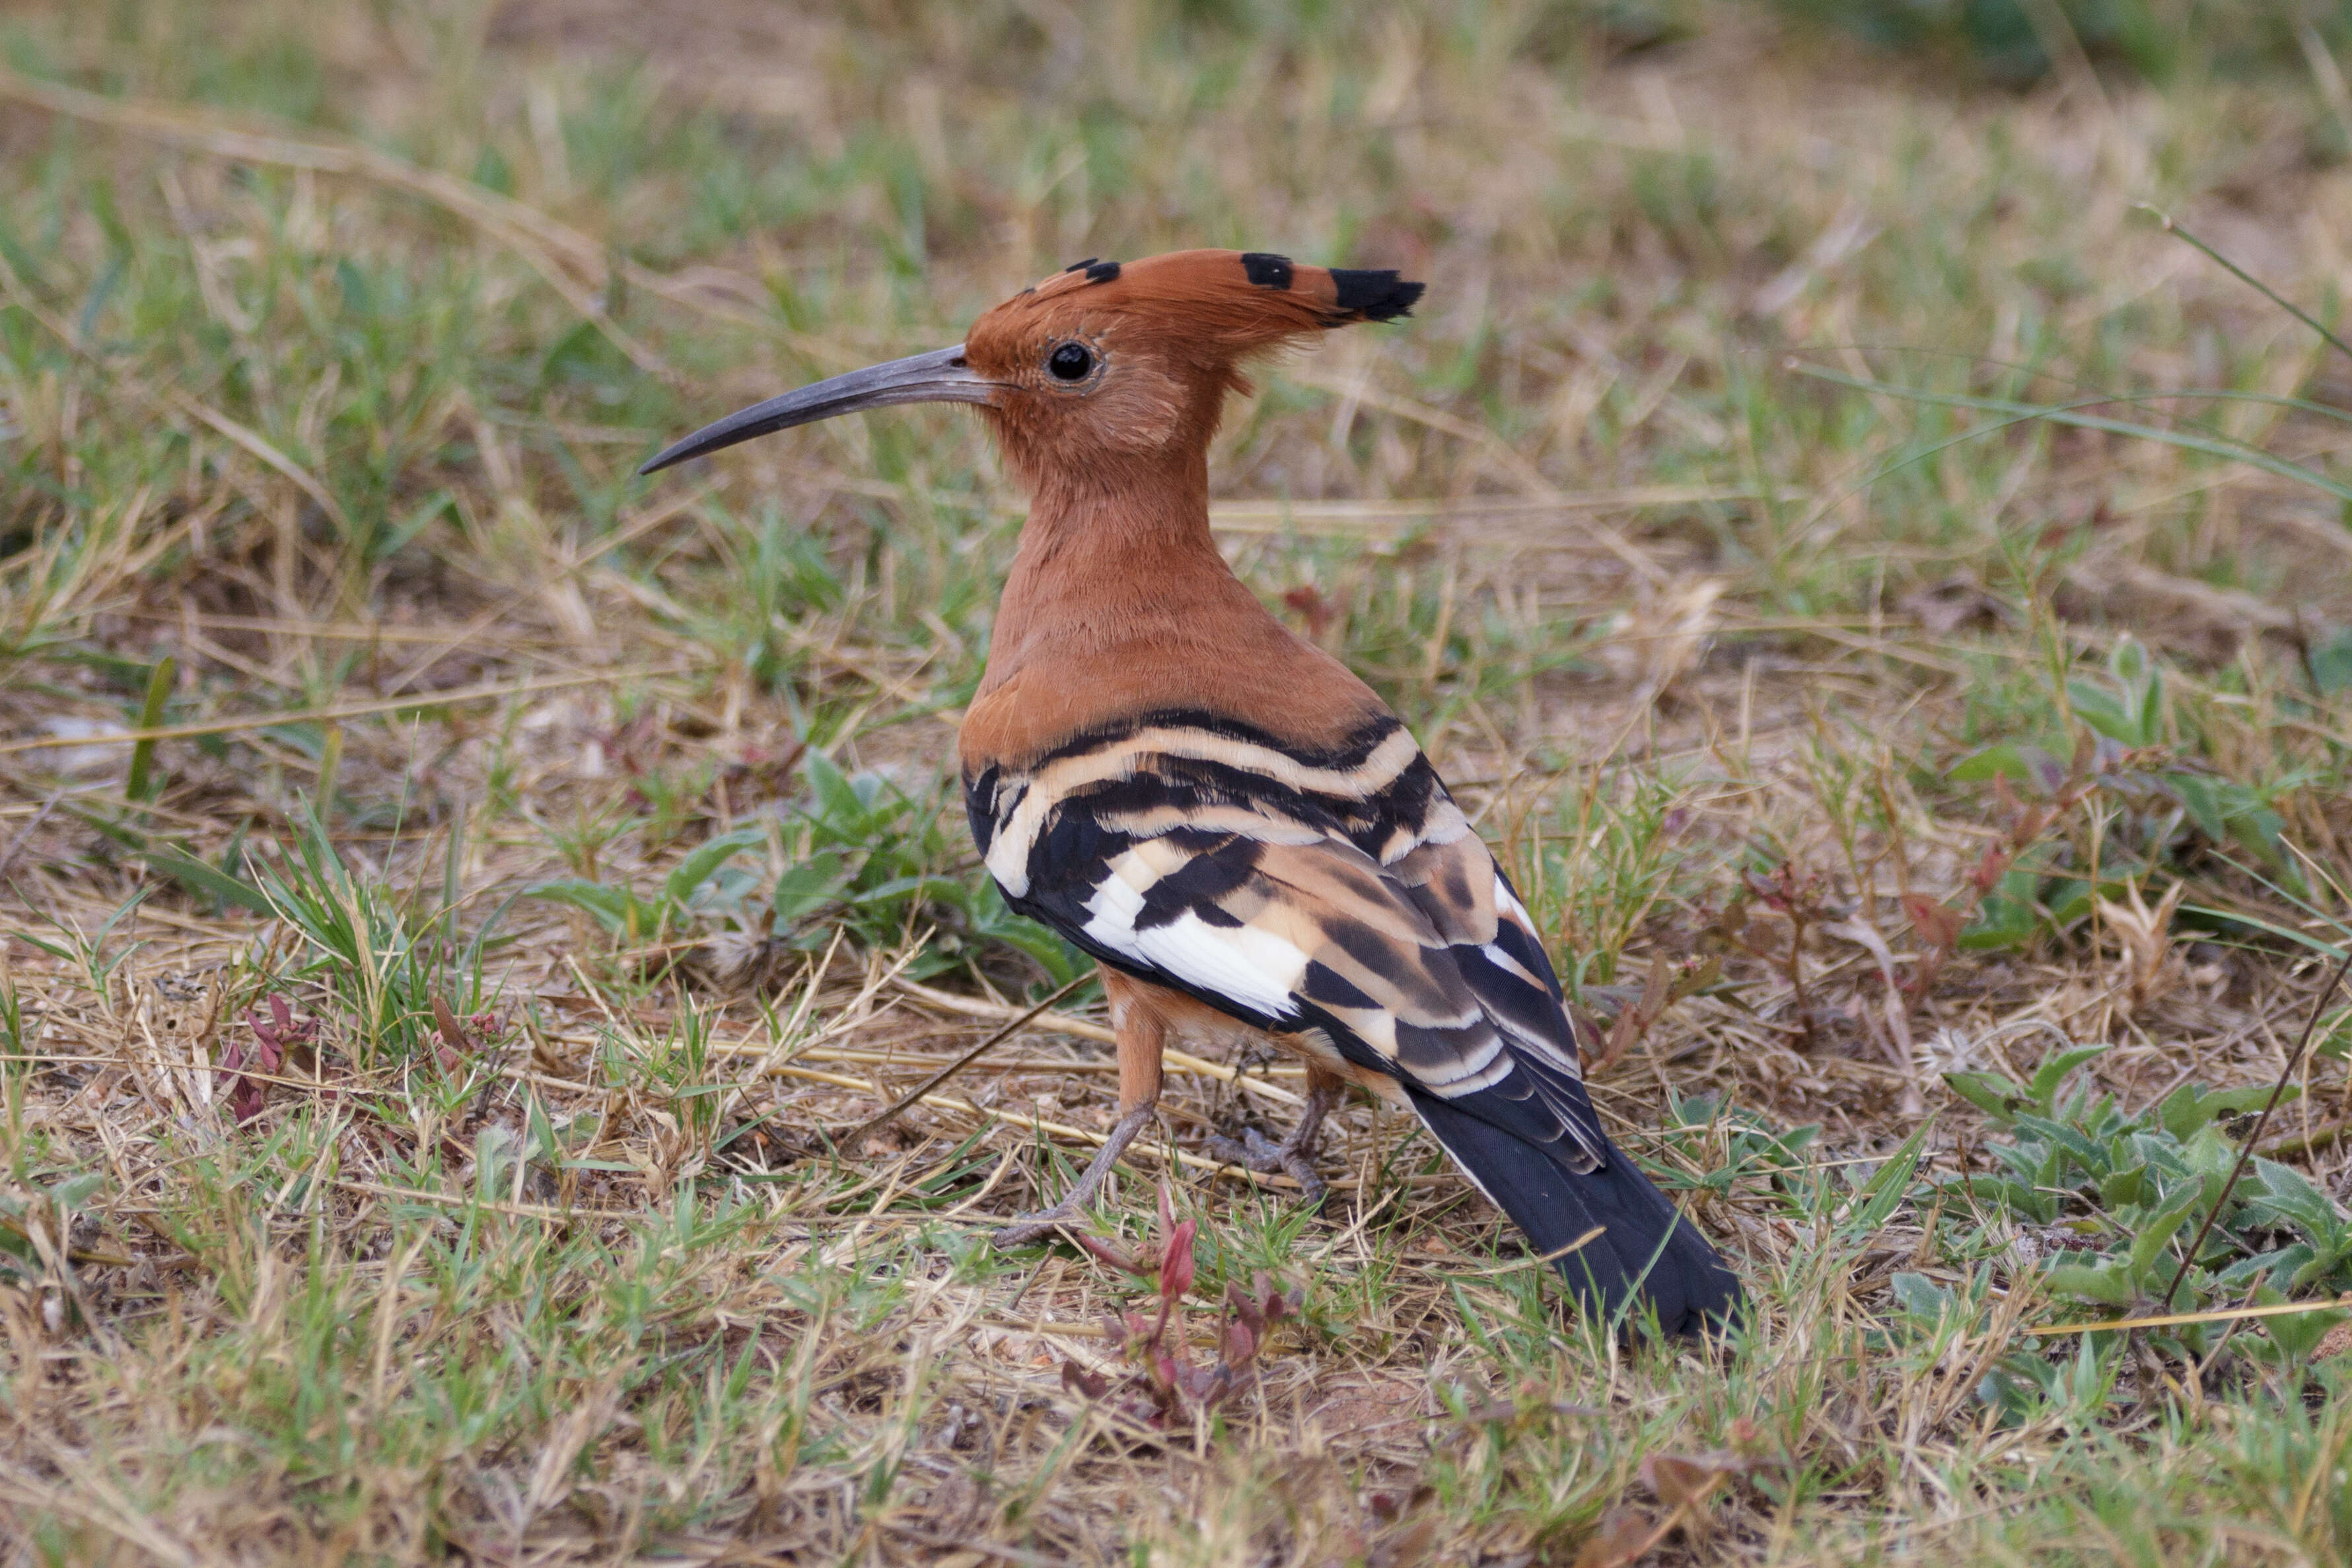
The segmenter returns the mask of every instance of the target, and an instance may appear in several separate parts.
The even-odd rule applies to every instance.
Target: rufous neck
[[[1033,477],[1031,508],[1022,533],[1016,573],[1025,568],[1085,578],[1101,575],[1112,560],[1130,556],[1215,556],[1208,519],[1205,453],[1179,454],[1159,460],[1132,460],[1057,467]]]
[[[1255,597],[1236,579],[1216,548],[1209,527],[1205,453],[1190,453],[1155,463],[1059,469],[1034,476],[1032,506],[999,608],[985,687],[998,685],[1020,666],[1040,658],[1082,658],[1138,641],[1171,645],[1193,643],[1232,617],[1266,618]]]

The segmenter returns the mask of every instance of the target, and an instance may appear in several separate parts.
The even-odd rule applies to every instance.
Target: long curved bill
[[[663,450],[637,470],[644,475],[770,433],[847,414],[905,404],[947,402],[988,404],[997,385],[971,369],[962,344],[856,370],[756,405],[711,424]]]

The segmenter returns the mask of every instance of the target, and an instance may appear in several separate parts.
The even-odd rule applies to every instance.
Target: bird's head
[[[1075,265],[982,314],[961,344],[850,373],[742,410],[668,447],[644,467],[646,473],[763,434],[848,413],[907,403],[961,401],[982,408],[1015,468],[1034,482],[1055,470],[1114,469],[1207,447],[1226,392],[1248,390],[1240,369],[1250,359],[1337,326],[1402,317],[1423,290],[1390,270],[1325,269],[1269,254],[1203,249],[1171,253],[1128,263],[1091,260]]]

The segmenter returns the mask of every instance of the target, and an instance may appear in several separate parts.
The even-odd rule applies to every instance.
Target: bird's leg
[[[1308,1068],[1307,1103],[1297,1125],[1278,1145],[1253,1128],[1246,1129],[1242,1142],[1220,1137],[1211,1139],[1205,1147],[1215,1157],[1263,1173],[1287,1173],[1302,1186],[1308,1205],[1319,1204],[1327,1191],[1312,1164],[1324,1119],[1339,1099],[1345,1085],[1339,1078],[1311,1065]]]
[[[1099,1151],[1064,1199],[1046,1210],[1021,1217],[996,1233],[993,1243],[1000,1247],[1019,1246],[1043,1239],[1080,1218],[1129,1144],[1153,1118],[1161,1087],[1165,1021],[1147,1004],[1135,982],[1106,968],[1102,977],[1109,1003],[1118,1065],[1120,1117]]]

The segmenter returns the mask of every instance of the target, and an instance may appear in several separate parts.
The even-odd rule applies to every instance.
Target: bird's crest
[[[1391,269],[1326,268],[1270,253],[1195,248],[1125,263],[1091,258],[1077,262],[992,309],[975,322],[970,337],[976,347],[998,336],[1027,336],[1046,321],[1080,330],[1096,321],[1159,326],[1202,352],[1235,359],[1321,331],[1362,321],[1387,321],[1407,315],[1424,289]]]

